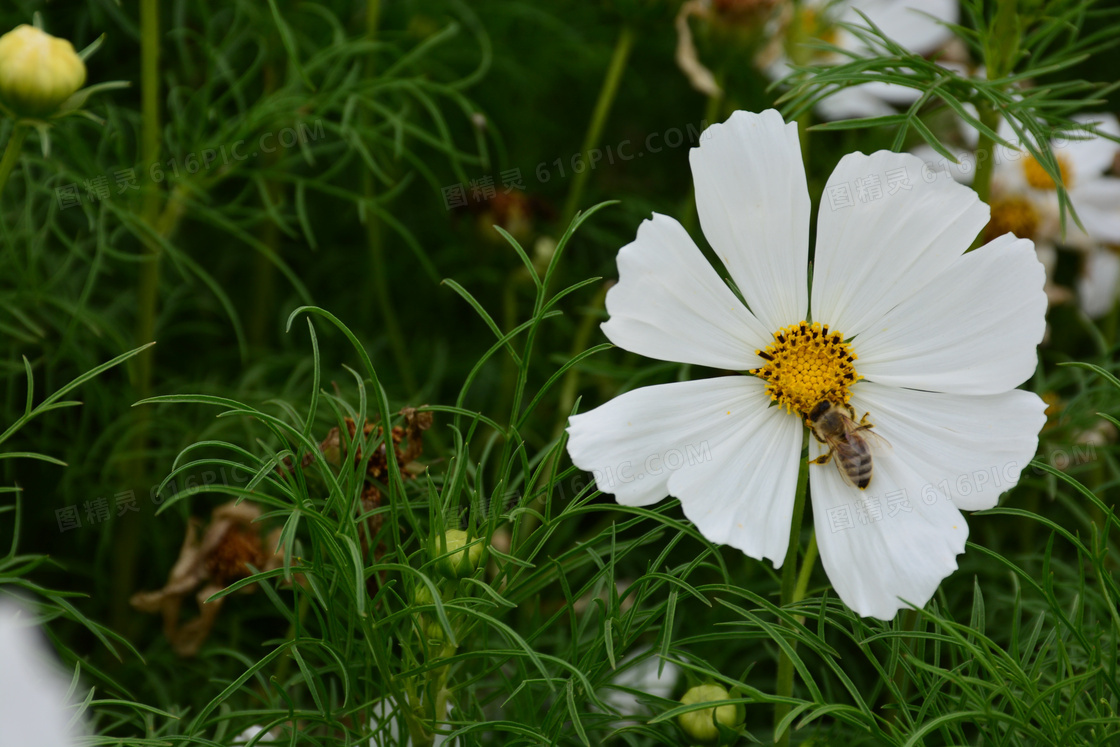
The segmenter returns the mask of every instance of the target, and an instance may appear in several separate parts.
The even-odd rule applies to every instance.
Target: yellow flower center
[[[846,404],[850,398],[850,386],[862,378],[854,369],[853,362],[857,357],[839,332],[830,331],[827,325],[802,321],[774,332],[774,343],[755,353],[768,362],[751,372],[767,381],[767,391],[774,402],[792,412],[805,414],[821,401],[826,399],[837,404]]]
[[[1012,196],[993,200],[991,206],[991,218],[985,230],[985,240],[990,241],[1009,232],[1020,238],[1033,238],[1037,230],[1039,222],[1038,214],[1029,200],[1020,196]]]
[[[1056,185],[1052,177],[1035,157],[1027,155],[1023,162],[1024,175],[1031,187],[1038,189],[1055,190]],[[1059,168],[1062,183],[1067,189],[1073,187],[1073,175],[1071,165],[1066,157],[1061,154],[1055,154],[1055,159]]]
[[[807,7],[802,9],[799,16],[800,30],[805,36],[818,39],[831,44],[835,43],[837,36],[836,28],[825,16],[816,9]]]

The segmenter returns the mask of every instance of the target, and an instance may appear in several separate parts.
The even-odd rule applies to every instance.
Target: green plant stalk
[[[887,722],[893,722],[897,720],[900,710],[905,707],[908,698],[911,683],[901,659],[899,659],[892,677],[893,682],[901,695],[901,699],[897,701],[892,694],[887,703],[893,704],[897,707],[889,712],[886,717]],[[907,632],[913,632],[916,628],[918,617],[918,611],[914,609],[908,609],[903,614],[901,625],[901,630]],[[913,653],[913,639],[904,644],[907,652]]]
[[[8,178],[20,156],[25,138],[29,130],[28,126],[17,122],[14,126],[5,148],[3,157],[0,161],[0,195],[6,185]]]
[[[566,227],[574,217],[579,206],[585,186],[591,170],[588,164],[589,153],[598,144],[604,126],[614,101],[633,46],[635,32],[628,26],[623,26],[616,42],[612,58],[602,85],[598,99],[592,115],[580,154],[585,166],[581,172],[575,173],[566,203],[561,224]]]
[[[724,91],[725,77],[724,73],[721,69],[713,75],[719,88],[719,92],[708,97],[706,104],[703,122],[705,126],[709,126],[722,120],[722,114],[725,97]],[[680,213],[680,222],[691,235],[698,229],[698,215],[695,197],[695,186],[690,192]]]
[[[142,0],[140,7],[141,45],[141,155],[145,166],[159,162],[161,135],[159,100],[159,0]],[[117,536],[115,545],[112,611],[115,628],[127,631],[135,628],[135,616],[130,614],[129,599],[135,588],[139,542],[140,522],[125,523]],[[160,249],[158,241],[144,241],[145,257],[139,269],[136,334],[137,345],[143,345],[154,340],[157,313],[160,270]],[[136,411],[133,451],[128,467],[128,485],[143,494],[146,466],[144,455],[147,451],[151,421],[150,407],[141,407]],[[154,356],[153,350],[146,350],[136,358],[134,383],[138,400],[150,396]],[[161,217],[161,193],[151,185],[144,195],[141,217],[158,234],[165,217],[173,224],[170,213]]]
[[[159,162],[161,134],[159,70],[160,37],[159,20],[159,0],[142,0],[140,8],[141,34],[141,96],[142,100],[141,151],[144,164],[148,165]],[[158,243],[149,242],[147,246],[149,257],[141,266],[139,283],[137,339],[141,345],[153,339],[157,311],[160,251]],[[151,382],[153,355],[149,352],[138,357],[136,385],[141,398],[148,396]],[[142,213],[143,220],[154,228],[159,216],[161,201],[159,189],[150,188],[145,192]]]
[[[372,292],[369,297],[375,297],[381,319],[400,378],[407,391],[415,392],[417,388],[416,381],[402,330],[392,300],[384,252],[384,245],[381,222],[371,209],[365,212],[366,241],[369,254]],[[368,0],[366,14],[366,39],[373,42],[378,34],[380,17],[380,0]],[[374,174],[367,169],[363,173],[363,196],[367,204],[372,205],[377,199],[377,186]],[[365,61],[364,73],[367,80],[374,78],[376,67],[375,51],[371,50]],[[368,110],[363,110],[363,116],[368,127],[370,121]]]
[[[991,181],[994,167],[995,144],[991,137],[980,131],[975,155],[976,171],[973,183],[973,188],[982,202],[990,204]],[[980,121],[994,131],[998,130],[1001,116],[998,112],[985,102],[981,102],[978,107]],[[983,243],[984,234],[982,231],[969,249],[975,249]]]
[[[262,252],[256,252],[254,260],[254,276],[252,308],[248,332],[250,342],[255,346],[265,350],[270,338],[270,323],[275,324],[273,315],[276,293],[276,269],[271,258]],[[261,241],[279,258],[281,251],[281,231],[275,221],[267,219],[261,229]],[[274,93],[277,87],[277,62],[271,59],[264,64],[262,71],[262,98]],[[265,178],[264,189],[271,204],[279,204],[284,196],[284,184],[272,178]],[[280,159],[280,149],[275,149],[270,153],[265,153],[263,165],[266,173],[274,167]]]
[[[782,569],[781,604],[783,608],[800,600],[796,594],[800,585],[803,593],[807,582],[807,573],[804,586],[798,583],[799,576],[797,566],[800,532],[803,519],[808,482],[808,474],[809,462],[807,453],[802,452],[795,495],[795,501],[791,525],[789,545]],[[784,651],[779,651],[776,695],[789,698],[792,694],[794,669],[792,661]],[[775,730],[790,711],[790,705],[786,703],[775,703],[774,722]],[[777,747],[789,747],[791,729],[787,729],[775,743]],[[805,561],[806,566],[812,561],[807,551]],[[806,429],[803,440],[808,443],[809,433]]]
[[[569,357],[574,357],[589,347],[591,336],[598,327],[599,313],[604,307],[606,295],[609,287],[604,283],[590,303],[578,328],[570,350]],[[552,439],[559,439],[563,433],[578,393],[580,376],[579,367],[571,367],[562,380],[556,413],[557,417],[552,433]],[[531,505],[534,510],[523,512],[516,537],[522,542],[534,532],[540,522],[535,512],[542,511],[547,497],[541,494]],[[551,473],[555,456],[551,456],[540,473],[546,475]],[[507,319],[507,324],[516,325],[516,319]]]

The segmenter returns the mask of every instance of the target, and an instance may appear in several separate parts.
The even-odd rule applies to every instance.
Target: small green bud
[[[433,642],[442,642],[445,638],[445,633],[441,624],[437,621],[432,621],[425,627],[425,634],[428,641]]]
[[[51,36],[37,28],[23,24],[0,37],[0,100],[18,116],[38,118],[52,115],[65,100],[80,89],[86,78],[86,67],[69,41]]]
[[[436,536],[431,539],[429,548],[431,557],[436,558],[443,556],[437,563],[438,570],[448,578],[463,578],[471,575],[481,560],[483,552],[483,545],[476,538],[472,540],[465,531],[454,529],[449,529],[442,539]]]
[[[421,583],[416,586],[413,592],[412,601],[415,606],[422,606],[432,604],[434,600],[432,594],[427,585]]]
[[[678,722],[683,731],[698,744],[707,745],[716,745],[721,743],[721,731],[719,725],[736,732],[743,723],[745,712],[742,704],[729,704],[712,708],[706,708],[685,713],[678,717]],[[689,689],[680,700],[681,704],[688,705],[697,703],[728,700],[730,696],[724,688],[718,685],[701,685]]]

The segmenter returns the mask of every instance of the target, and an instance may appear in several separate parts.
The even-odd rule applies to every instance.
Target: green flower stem
[[[598,329],[608,287],[605,283],[587,307],[575,335],[568,358],[573,358],[590,346],[591,337]],[[560,439],[567,424],[579,390],[580,372],[578,366],[569,369],[562,380],[556,413],[557,419],[552,432],[552,439]],[[542,493],[531,505],[532,511],[525,511],[522,515],[516,536],[520,544],[534,532],[539,524],[536,512],[543,512],[547,498]],[[541,475],[551,475],[556,454],[549,458],[547,466],[541,471]]]
[[[161,137],[159,98],[159,53],[160,49],[159,0],[142,0],[140,5],[141,45],[141,154],[145,166],[159,162]],[[128,521],[121,528],[115,542],[112,612],[115,629],[128,631],[136,629],[136,617],[132,614],[128,600],[136,586],[136,575],[141,523]],[[145,255],[139,269],[136,333],[137,344],[146,344],[154,340],[157,313],[160,270],[160,246],[157,240],[143,240]],[[136,412],[131,457],[127,466],[128,485],[142,494],[148,492],[145,483],[146,459],[151,421],[151,407],[140,407]],[[135,356],[134,381],[138,400],[150,395],[154,352],[150,349]],[[157,233],[162,233],[161,226],[172,215],[161,216],[161,193],[150,186],[144,197],[141,215],[143,221]]]
[[[19,158],[22,151],[23,143],[29,130],[28,126],[21,123],[16,123],[7,142],[2,160],[0,160],[0,194],[1,194],[10,174]]]
[[[722,68],[713,75],[719,88],[719,92],[708,97],[704,115],[703,126],[708,127],[723,120],[722,114],[724,103],[724,84],[725,76]],[[694,233],[698,228],[698,216],[695,198],[695,187],[690,192],[680,213],[680,222],[689,233]]]
[[[976,171],[973,183],[973,187],[982,202],[990,204],[991,181],[994,165],[994,148],[995,144],[992,138],[980,131],[975,155]],[[994,131],[998,131],[1001,117],[999,112],[985,102],[981,102],[978,106],[980,121],[987,127]],[[975,249],[983,243],[983,232],[974,241],[971,249]]]
[[[904,707],[909,698],[910,682],[906,670],[900,657],[892,676],[892,680],[901,696],[900,700],[896,699],[892,693],[888,702],[895,706],[886,716],[886,721],[895,722],[900,712]],[[903,614],[899,628],[900,632],[912,632],[916,629],[918,618],[918,610],[908,609]],[[907,653],[913,654],[916,639],[912,638],[904,644]]]
[[[366,168],[363,173],[363,199],[370,208],[365,211],[366,242],[369,254],[372,293],[368,297],[375,298],[381,321],[381,327],[386,334],[401,382],[409,393],[417,391],[415,375],[409,358],[407,345],[392,302],[388,272],[385,260],[382,223],[372,209],[377,199],[377,185],[373,173]],[[366,12],[366,39],[373,42],[378,35],[380,18],[380,0],[368,0]],[[375,51],[371,50],[365,61],[365,78],[371,81],[376,73]],[[372,123],[368,108],[362,111],[367,127]]]
[[[254,258],[252,298],[248,330],[249,340],[253,346],[263,349],[267,348],[272,328],[275,324],[274,311],[276,292],[276,268],[271,258],[262,252],[256,252]],[[275,256],[279,257],[281,253],[281,230],[275,221],[266,219],[261,229],[261,242],[270,249]],[[278,86],[280,63],[274,59],[270,59],[262,66],[262,80],[263,98],[272,95]],[[263,189],[272,205],[278,205],[284,200],[284,183],[270,177],[265,179]],[[275,149],[270,153],[266,153],[263,160],[264,172],[269,174],[279,161],[281,150]]]
[[[806,551],[805,564],[810,569],[801,574],[804,578],[803,583],[799,583],[800,579],[797,568],[800,533],[803,519],[808,482],[808,473],[809,463],[806,449],[801,456],[796,488],[794,509],[791,524],[789,545],[782,569],[781,606],[785,607],[799,601],[798,590],[803,594],[808,582],[808,573],[811,569],[811,563],[815,561],[815,538],[810,544],[813,553]],[[792,661],[782,650],[779,654],[776,690],[776,695],[789,698],[792,694],[794,669]],[[790,711],[790,705],[786,703],[776,703],[774,715],[775,730]],[[787,747],[790,740],[790,728],[776,742],[777,747]],[[806,429],[804,437],[806,444],[810,436]]]
[[[604,125],[613,103],[634,42],[634,31],[628,26],[624,26],[620,32],[585,138],[580,155],[584,165],[583,170],[575,174],[566,204],[561,225],[566,226],[570,223],[579,207],[585,185],[591,170],[588,164],[589,152],[598,144]]]
[[[792,602],[797,602],[804,598],[806,594],[809,582],[818,554],[818,548],[815,535],[815,531],[811,531],[809,544],[804,555],[794,591]]]

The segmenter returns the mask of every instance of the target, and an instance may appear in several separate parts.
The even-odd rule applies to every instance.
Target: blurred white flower
[[[796,127],[772,110],[757,114],[741,112],[707,130],[690,154],[701,227],[740,295],[711,267],[678,221],[656,213],[618,254],[620,280],[607,294],[604,332],[617,346],[652,358],[750,373],[639,388],[570,420],[568,449],[574,464],[593,473],[598,487],[624,505],[644,507],[671,495],[679,499],[685,514],[708,539],[781,564],[787,552],[806,413],[823,402],[852,407],[858,420],[863,415],[893,447],[873,450],[873,471],[866,491],[857,487],[834,465],[809,466],[809,477],[817,541],[825,570],[842,600],[860,615],[889,619],[908,603],[923,606],[955,567],[969,531],[961,510],[989,509],[1016,481],[1036,450],[1045,405],[1036,394],[1014,389],[1033,374],[1045,323],[1044,271],[1030,241],[1007,234],[968,254],[964,253],[988,220],[988,209],[971,190],[948,179],[922,180],[922,163],[912,155],[886,152],[849,154],[840,161],[826,185],[818,219],[813,281],[808,278],[810,203]],[[827,445],[809,439],[811,459],[830,453]]]
[[[247,743],[265,731],[263,728],[257,725],[252,725],[239,734],[234,740],[234,744]],[[257,739],[257,744],[276,741],[276,737],[273,734],[266,732]]]
[[[1120,136],[1120,124],[1111,113],[1078,114],[1072,118],[1087,128],[1083,133],[1053,139],[1050,144],[1072,206],[1083,224],[1083,229],[1067,218],[1064,235],[1061,226],[1061,214],[1056,184],[1005,119],[998,134],[1015,147],[995,146],[991,186],[991,219],[984,238],[990,239],[1007,232],[1033,240],[1043,262],[1053,269],[1044,252],[1052,256],[1058,245],[1083,252],[1077,288],[1081,309],[1091,317],[1099,317],[1111,309],[1120,278],[1116,258],[1108,246],[1120,244],[1120,178],[1108,175],[1120,150],[1120,144],[1091,131]],[[951,178],[970,185],[975,175],[975,154],[962,149],[952,151],[959,163],[954,164],[925,144],[911,151],[926,163],[923,175],[926,179]],[[1070,295],[1069,291],[1052,285],[1047,291],[1056,302]],[[976,131],[962,123],[962,131],[970,145],[976,142]]]
[[[867,24],[861,13],[887,36],[911,52],[925,56],[933,53],[955,37],[947,25],[959,21],[958,0],[807,0],[793,6],[792,15],[785,19],[784,48],[775,51],[764,64],[765,73],[773,80],[779,80],[792,72],[792,61],[805,56],[804,62],[821,65],[831,65],[850,60],[837,54],[808,48],[806,42],[826,42],[843,50],[859,55],[873,54],[858,37],[838,24],[843,23],[866,28]],[[920,98],[919,90],[893,84],[873,82],[837,89],[816,105],[818,115],[827,120],[881,116],[897,113],[895,107],[908,105]]]
[[[369,743],[369,747],[411,747],[412,742],[406,731],[403,738],[399,723],[398,711],[399,707],[393,698],[383,698],[375,703],[372,708],[373,714],[370,721],[370,727],[375,732]],[[448,741],[446,736],[439,734],[434,734],[433,747],[440,747],[444,745],[452,747],[456,744],[457,740]],[[451,704],[448,702],[447,713],[451,713]]]
[[[618,669],[609,687],[604,688],[601,694],[602,700],[623,715],[638,715],[646,712],[637,695],[618,688],[625,688],[638,691],[647,695],[666,700],[670,698],[680,674],[680,667],[672,662],[663,660],[658,655],[651,655],[648,648],[629,655],[619,662]]]
[[[34,619],[21,605],[0,598],[0,747],[72,747],[86,732],[69,693],[71,678],[60,670],[55,656],[36,627]]]

